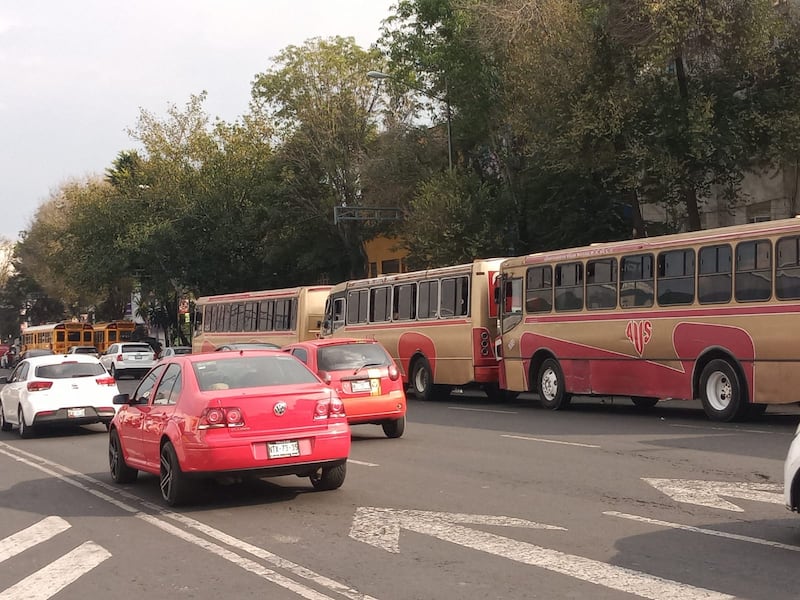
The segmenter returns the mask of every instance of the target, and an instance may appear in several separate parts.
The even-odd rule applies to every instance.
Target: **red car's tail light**
[[[111,386],[115,385],[116,381],[113,377],[103,377],[95,379],[98,385]]]
[[[52,387],[52,381],[31,381],[27,383],[27,390],[31,392],[39,391],[48,390]]]
[[[397,381],[399,377],[399,372],[396,366],[394,365],[390,365],[388,369],[388,375],[391,381]]]
[[[330,399],[320,400],[316,403],[314,414],[314,419],[319,420],[331,418],[344,417],[345,415],[344,405],[342,401],[339,397],[334,395]]]
[[[231,427],[240,427],[244,426],[244,420],[243,415],[240,409],[236,407],[224,407],[222,408],[207,408],[202,415],[198,425],[198,429],[205,429]]]

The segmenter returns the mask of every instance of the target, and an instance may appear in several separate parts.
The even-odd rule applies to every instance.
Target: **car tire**
[[[310,476],[310,481],[315,489],[321,491],[327,491],[337,489],[343,484],[346,474],[346,462],[333,467],[325,467],[318,470]]]
[[[109,433],[109,466],[112,479],[117,483],[131,483],[137,480],[139,470],[129,467],[125,461],[120,438],[116,429]]]
[[[571,395],[566,392],[565,377],[558,361],[552,358],[547,358],[542,364],[538,372],[537,381],[537,390],[540,402],[544,407],[553,410],[559,410],[567,407],[571,400]]]
[[[166,442],[162,447],[160,455],[160,478],[159,480],[162,498],[170,506],[175,506],[186,503],[191,493],[193,486],[181,469],[175,450],[171,442]]]
[[[12,430],[12,424],[6,420],[2,403],[0,403],[0,431],[6,432]]]
[[[382,428],[387,438],[398,438],[402,436],[404,432],[406,419],[404,415],[401,419],[387,420],[382,422]]]
[[[116,380],[120,380],[119,373],[113,364],[110,367],[109,374],[110,372],[111,377],[115,379]]]
[[[19,422],[18,429],[20,438],[25,439],[31,439],[34,435],[34,431],[32,427],[26,424],[23,410],[21,405],[18,410],[18,418]]]

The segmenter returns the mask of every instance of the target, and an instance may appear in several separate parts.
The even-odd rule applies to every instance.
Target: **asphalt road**
[[[107,470],[107,435],[101,425],[51,433],[21,441],[15,432],[0,432],[0,599],[93,598],[241,598],[378,599],[383,600],[520,598],[663,599],[716,599],[734,597],[770,600],[799,597],[800,517],[785,510],[781,497],[783,460],[800,417],[798,406],[772,407],[760,421],[723,425],[707,421],[697,403],[666,402],[647,412],[636,409],[626,400],[579,399],[569,411],[547,412],[528,397],[506,404],[490,403],[483,397],[455,396],[428,404],[411,399],[405,436],[388,440],[377,425],[356,426],[346,484],[335,492],[314,492],[306,478],[286,477],[230,486],[208,484],[198,505],[169,511],[161,504],[156,477],[142,475],[134,485],[113,485]],[[135,381],[121,381],[122,391],[132,391]]]

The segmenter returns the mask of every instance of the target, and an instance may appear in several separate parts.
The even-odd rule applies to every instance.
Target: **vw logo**
[[[273,410],[275,415],[278,416],[282,416],[285,412],[287,408],[287,404],[284,402],[279,402],[274,405],[274,406]]]

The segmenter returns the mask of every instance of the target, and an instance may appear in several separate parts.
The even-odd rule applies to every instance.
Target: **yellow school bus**
[[[194,353],[212,351],[221,346],[234,343],[265,342],[281,346],[318,337],[324,306],[331,286],[321,285],[246,292],[201,297],[196,301],[195,326],[192,344]]]
[[[501,387],[513,392],[538,392],[542,404],[551,409],[565,408],[573,395],[627,396],[639,407],[651,407],[660,399],[700,399],[709,419],[727,422],[762,413],[768,404],[794,403],[800,386],[800,348],[795,337],[800,325],[800,218],[796,218],[594,245],[512,258],[503,262],[500,269],[501,332],[498,342]]]
[[[130,341],[136,325],[133,321],[127,320],[114,320],[116,321],[94,323],[93,344],[97,349],[100,354],[104,353],[108,346],[118,342]]]
[[[58,354],[66,353],[71,346],[92,345],[92,338],[93,328],[91,324],[78,322],[65,321],[63,322],[26,327],[21,336],[21,352],[33,349],[49,349]]]

